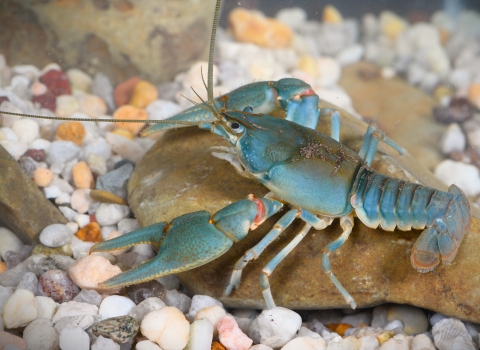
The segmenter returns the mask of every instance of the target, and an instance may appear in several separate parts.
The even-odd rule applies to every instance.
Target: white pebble
[[[190,325],[181,311],[173,307],[166,307],[159,310],[152,311],[145,316],[140,327],[142,334],[152,341],[158,344],[162,348],[172,350],[183,350],[187,343],[189,338]]]
[[[79,214],[75,217],[75,221],[78,225],[81,228],[90,223],[90,216],[85,214]]]
[[[380,346],[378,341],[376,337],[371,335],[360,337],[359,340],[361,344],[359,350],[378,350]]]
[[[101,175],[105,174],[107,171],[106,159],[102,156],[95,153],[89,153],[87,163],[92,172]]]
[[[79,146],[72,142],[68,141],[53,141],[47,154],[46,160],[48,164],[52,164],[58,162],[66,163],[78,157],[80,153],[80,149]]]
[[[122,219],[126,217],[130,212],[129,206],[123,205],[106,203],[102,203],[97,210],[96,215],[97,222],[102,226],[113,225],[117,223]]]
[[[423,334],[417,334],[413,339],[411,346],[411,350],[435,350],[435,346],[431,340],[427,335]]]
[[[0,285],[0,316],[5,306],[5,305],[10,297],[13,293],[13,292],[12,288],[7,288]]]
[[[30,291],[22,289],[17,289],[10,297],[7,301],[2,312],[2,317],[4,322],[5,328],[9,329],[26,326],[38,316],[38,306],[34,294]]]
[[[219,306],[223,308],[223,306],[221,302],[209,296],[203,295],[195,295],[192,299],[191,305],[187,317],[194,319],[194,318],[198,311],[204,308],[212,306]]]
[[[214,328],[211,322],[208,319],[205,318],[194,321],[191,325],[190,328],[189,340],[185,350],[210,350],[213,338]]]
[[[429,322],[432,327],[437,323],[442,320],[446,318],[448,318],[448,316],[438,313],[434,313],[430,318]]]
[[[159,346],[149,340],[143,340],[145,341],[138,342],[136,345],[135,350],[162,350]]]
[[[60,205],[70,205],[71,201],[71,196],[70,194],[65,192],[61,192],[61,194],[56,197],[55,200],[55,204]]]
[[[91,350],[120,350],[121,347],[120,344],[116,343],[111,339],[103,337],[104,336],[99,336],[93,345],[92,344]]]
[[[108,132],[105,137],[109,145],[111,145],[113,151],[125,158],[131,161],[136,164],[143,158],[147,151],[148,150],[144,148],[137,143],[126,138],[120,135],[115,134]]]
[[[88,329],[91,326],[95,323],[96,317],[88,314],[86,315],[68,316],[64,317],[55,323],[54,327],[56,331],[60,334],[64,328],[70,328],[79,327],[84,330]]]
[[[12,126],[12,130],[16,133],[19,138],[19,141],[28,145],[30,143],[39,136],[39,124],[31,119],[20,119],[15,122]]]
[[[380,346],[380,350],[409,350],[409,345],[407,341],[406,340],[391,338],[388,340]]]
[[[149,115],[149,120],[163,120],[171,117],[182,111],[179,105],[171,101],[166,100],[158,99],[147,106],[146,110]]]
[[[28,147],[30,149],[43,150],[47,153],[50,148],[51,142],[47,140],[40,138],[38,138],[30,143]]]
[[[216,305],[208,307],[204,308],[203,308],[198,311],[194,318],[194,320],[198,320],[204,318],[208,319],[210,321],[214,328],[214,336],[218,335],[218,332],[217,327],[218,323],[226,314],[225,310],[220,306]]]
[[[5,261],[5,253],[8,251],[13,251],[19,253],[21,249],[24,245],[23,243],[13,232],[6,228],[0,226],[0,254],[1,258]]]
[[[78,214],[76,211],[66,206],[59,206],[58,208],[63,215],[71,222],[73,222]]]
[[[35,296],[36,302],[37,302],[38,312],[38,318],[44,318],[49,320],[53,320],[52,319],[55,313],[57,305],[56,304],[50,297],[40,296]]]
[[[447,159],[437,165],[434,172],[437,177],[447,185],[455,184],[463,190],[466,195],[474,197],[480,194],[480,177],[478,168],[472,165]]]
[[[74,259],[78,260],[79,259],[89,254],[90,248],[96,243],[92,242],[87,242],[80,239],[73,235],[71,238],[70,246]]]
[[[112,295],[107,297],[103,299],[98,311],[102,319],[106,319],[108,318],[127,315],[136,305],[133,301],[126,297],[116,295]]]
[[[118,231],[122,234],[128,233],[138,229],[141,227],[136,219],[128,218],[124,218],[119,221],[117,227],[118,225]]]
[[[384,327],[385,330],[393,330],[397,328],[402,328],[403,330],[404,325],[402,321],[397,319],[396,319],[387,323]]]
[[[97,316],[98,312],[98,306],[92,305],[85,303],[81,303],[73,301],[68,301],[70,302],[65,302],[60,305],[57,309],[55,314],[52,320],[53,323],[57,323],[61,319],[68,316],[89,315]]]
[[[326,341],[322,338],[300,337],[298,337],[288,342],[288,343],[280,349],[282,350],[296,350],[300,349],[305,350],[322,350],[326,349],[327,345]]]
[[[73,234],[77,232],[79,228],[79,225],[77,223],[73,222],[68,222],[66,225],[71,231]]]
[[[40,234],[39,237],[40,242],[45,246],[53,248],[62,246],[70,242],[73,234],[69,227],[63,224],[51,224],[43,229]]]
[[[30,323],[25,329],[23,333],[23,338],[27,344],[27,349],[44,350],[58,349],[59,345],[59,336],[50,320],[43,318],[37,318]]]
[[[16,160],[18,161],[23,154],[27,151],[27,144],[19,141],[10,141],[6,140],[4,141],[0,141],[0,146],[4,147],[7,152]]]
[[[443,153],[447,155],[453,152],[464,152],[466,145],[466,138],[460,126],[456,123],[451,123],[447,128],[440,141],[440,148]]]
[[[300,315],[293,311],[282,307],[275,307],[275,308],[263,311],[257,318],[259,327],[260,342],[273,348],[277,348],[282,346],[292,339],[301,326],[302,321]]]
[[[19,141],[19,137],[17,135],[12,129],[7,127],[2,127],[4,128],[0,128],[0,132],[1,130],[4,136],[3,140],[12,141]]]
[[[61,350],[88,350],[90,347],[90,339],[87,333],[79,327],[74,327],[72,328],[64,328],[61,332],[59,338],[59,342]]]
[[[320,58],[317,62],[318,75],[317,80],[318,85],[323,86],[321,87],[326,87],[337,84],[340,78],[341,74],[341,64],[334,59],[330,57],[323,57],[325,58]]]
[[[57,186],[53,186],[51,185],[43,188],[43,191],[47,199],[54,199],[60,196],[62,193],[61,189]]]
[[[341,50],[337,55],[336,58],[339,63],[343,66],[346,66],[357,62],[360,61],[363,56],[365,51],[364,47],[360,44],[355,44],[351,46]]]
[[[72,69],[67,70],[66,74],[70,82],[71,86],[74,91],[76,90],[88,93],[91,89],[93,83],[93,79],[86,73],[79,69],[74,68],[70,68]]]

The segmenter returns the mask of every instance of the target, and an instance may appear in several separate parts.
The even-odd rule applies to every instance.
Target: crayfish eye
[[[253,108],[249,106],[246,106],[243,110],[243,112],[252,113],[253,113]]]
[[[230,126],[231,130],[236,133],[240,133],[243,132],[244,128],[240,123],[236,122],[231,122],[229,126]]]

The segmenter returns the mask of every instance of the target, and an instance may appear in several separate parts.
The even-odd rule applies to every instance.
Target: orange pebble
[[[83,160],[73,166],[72,172],[73,178],[74,183],[78,189],[89,189],[93,188],[94,182],[93,174],[87,164]]]
[[[70,141],[75,143],[80,146],[82,143],[86,133],[84,127],[81,123],[76,121],[70,122],[64,122],[60,124],[57,128],[56,135],[56,139],[59,140]]]
[[[326,5],[323,11],[322,17],[322,21],[325,23],[331,23],[338,24],[342,22],[343,20],[341,13],[335,7],[331,5]]]
[[[328,324],[325,326],[334,332],[335,332],[341,336],[343,336],[344,335],[346,330],[353,327],[352,326],[352,325],[344,323],[339,323],[337,324]]]
[[[123,129],[116,129],[111,132],[111,133],[116,134],[122,136],[131,140],[134,140],[134,136],[127,130]]]
[[[135,107],[140,108],[146,108],[147,106],[158,98],[158,91],[154,85],[146,81],[140,81],[135,87],[133,91],[131,99],[130,98],[129,104]]]
[[[474,83],[472,84],[471,84],[468,90],[468,101],[478,109],[480,109],[480,83]]]
[[[234,35],[237,40],[243,42],[250,42],[260,46],[274,48],[289,47],[293,39],[293,34],[290,28],[281,22],[270,18],[266,18],[257,12],[248,10],[241,8],[236,8],[230,12],[229,21]]]
[[[129,105],[124,105],[116,110],[113,115],[114,119],[125,119],[144,120],[148,120],[148,112],[142,109]],[[132,135],[136,135],[145,125],[145,122],[139,123],[124,123],[114,122],[115,126],[129,131]]]
[[[92,242],[102,242],[101,229],[100,225],[96,222],[92,222],[79,229],[75,235],[75,236],[83,241]]]
[[[6,263],[4,262],[0,262],[0,274],[6,271],[7,270]]]
[[[118,107],[127,104],[130,99],[134,89],[137,84],[141,81],[139,77],[133,77],[117,85],[114,90],[114,95],[115,105]]]
[[[34,171],[33,178],[33,179],[36,185],[40,187],[44,187],[48,186],[53,179],[54,175],[54,174],[50,169],[44,168],[38,168]]]
[[[226,347],[225,347],[220,343],[217,341],[213,341],[211,346],[211,350],[226,350]]]

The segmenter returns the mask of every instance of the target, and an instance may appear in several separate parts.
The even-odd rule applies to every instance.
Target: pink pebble
[[[217,328],[219,333],[219,339],[221,344],[225,346],[229,350],[247,350],[252,345],[253,341],[244,334],[240,329],[238,325],[233,316],[227,315],[218,322]]]
[[[45,84],[38,82],[34,82],[31,87],[31,91],[34,96],[37,96],[45,94],[47,91],[47,87]]]

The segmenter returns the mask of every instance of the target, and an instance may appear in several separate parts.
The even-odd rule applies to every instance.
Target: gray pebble
[[[40,242],[45,246],[53,248],[62,246],[70,242],[73,234],[69,227],[63,224],[52,224],[43,229],[39,237]]]

